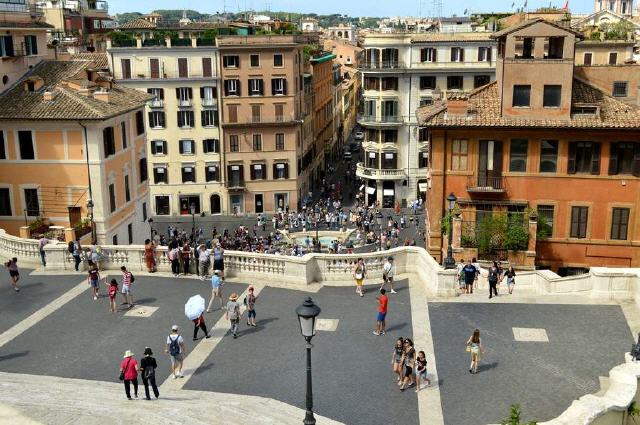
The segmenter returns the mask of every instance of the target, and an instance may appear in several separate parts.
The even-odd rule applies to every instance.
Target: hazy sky
[[[423,16],[430,16],[433,9],[434,0],[210,0],[206,1],[188,0],[109,0],[109,9],[111,14],[136,11],[146,13],[156,9],[193,9],[203,13],[209,13],[222,12],[225,8],[229,12],[251,9],[255,10],[290,11],[324,14],[340,13],[352,16],[419,16],[421,11]],[[494,11],[510,11],[513,0],[439,0],[442,5],[443,15],[462,15],[466,7],[471,12]],[[575,13],[587,13],[592,11],[594,2],[590,0],[569,0],[569,9]],[[527,9],[533,9],[549,5],[562,7],[565,0],[527,0]],[[522,7],[525,0],[516,0],[516,7]]]

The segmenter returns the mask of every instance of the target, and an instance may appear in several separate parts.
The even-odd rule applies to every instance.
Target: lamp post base
[[[444,260],[443,265],[445,269],[454,269],[456,265],[455,262],[454,258],[450,256],[447,256]]]

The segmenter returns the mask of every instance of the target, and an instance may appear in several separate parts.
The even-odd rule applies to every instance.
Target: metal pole
[[[196,211],[192,210],[192,244],[195,243],[195,212]]]
[[[304,421],[304,425],[315,425],[316,421],[313,412],[312,380],[311,357],[311,350],[312,346],[310,342],[311,338],[306,338],[307,342],[306,346],[307,354],[307,368],[306,403],[306,412]]]
[[[449,217],[449,226],[448,243],[448,247],[447,254],[449,259],[452,259],[452,233],[453,229],[452,224],[453,226],[452,219],[452,215],[450,212]]]

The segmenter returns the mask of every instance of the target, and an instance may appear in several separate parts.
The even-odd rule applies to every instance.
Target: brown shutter
[[[595,175],[599,175],[600,173],[600,153],[601,147],[600,143],[593,143],[592,155],[591,174]]]
[[[272,166],[272,171],[273,173],[271,178],[275,180],[277,176],[277,165],[275,162]]]
[[[465,52],[463,48],[460,48],[460,62],[464,62],[464,52]]]
[[[640,143],[634,143],[634,150],[633,159],[632,174],[637,177],[640,177]]]
[[[187,59],[185,58],[178,58],[178,76],[181,78],[187,78],[188,76],[188,66]]]
[[[188,90],[188,97],[190,100],[193,99],[193,91],[191,87],[189,87]]]
[[[451,48],[450,53],[450,60],[453,62],[455,59],[455,48]]]
[[[487,47],[487,61],[489,61],[489,63],[492,59],[492,49],[491,47]]]
[[[617,156],[618,144],[616,143],[610,143],[609,163],[609,167],[608,174],[610,175],[614,175],[618,174],[618,160]]]
[[[155,58],[151,58],[150,61],[150,74],[151,78],[156,78],[156,79],[160,78],[160,72],[159,59]]]
[[[164,100],[164,88],[160,88],[160,99],[163,100]]]
[[[200,87],[200,98],[203,99],[204,99],[204,87]]]
[[[202,59],[203,78],[204,77],[211,77],[212,75],[212,63],[211,58],[206,57]]]
[[[255,165],[251,165],[250,168],[250,178],[251,180],[255,180]]]
[[[286,163],[284,165],[284,178],[287,179],[289,178],[289,165],[290,164]]]
[[[175,90],[176,95],[176,99],[179,100],[180,100],[180,88],[177,87]]]
[[[568,164],[567,169],[567,173],[570,174],[575,174],[576,172],[576,142],[570,142],[569,145]]]
[[[151,141],[151,152],[152,154],[156,154],[156,145],[155,141]]]
[[[239,171],[240,181],[243,182],[244,182],[244,166],[242,165],[239,166]]]

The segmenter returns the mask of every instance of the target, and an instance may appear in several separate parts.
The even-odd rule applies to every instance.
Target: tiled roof
[[[108,57],[106,53],[94,53],[84,52],[80,53],[71,55],[71,60],[85,60],[93,62],[94,68],[99,69],[109,69]]]
[[[151,96],[135,89],[115,86],[108,92],[109,102],[96,99],[90,94],[83,94],[66,83],[70,82],[83,88],[95,88],[95,83],[86,80],[86,69],[91,67],[92,62],[84,60],[80,61],[43,61],[33,68],[31,72],[20,80],[13,88],[0,97],[0,120],[103,120],[142,107]],[[42,79],[44,84],[40,89],[32,92],[25,91],[22,82],[27,79],[37,77]],[[45,101],[42,94],[46,91],[54,92],[53,100]]]
[[[468,95],[468,115],[448,115],[446,103],[441,101],[417,110],[419,125],[434,127],[483,127],[554,128],[616,129],[614,128],[640,129],[640,109],[629,105],[607,95],[596,88],[575,78],[573,82],[572,104],[584,106],[598,106],[600,111],[599,116],[579,115],[572,115],[570,119],[532,119],[524,117],[507,117],[501,116],[497,82],[493,82],[475,90]]]
[[[557,23],[552,21],[546,20],[540,17],[539,17],[523,21],[499,31],[492,34],[492,38],[499,38],[507,35],[511,33],[538,23],[542,22],[546,24],[557,28],[582,38],[583,36],[581,33],[570,28],[565,27]]]
[[[39,29],[37,28],[43,29],[54,28],[54,26],[42,21],[15,22],[7,21],[2,21],[0,24],[0,28],[32,28]]]
[[[118,26],[118,29],[155,29],[156,25],[143,18],[138,18]]]
[[[431,33],[422,33],[411,35],[411,43],[428,42],[462,42],[485,41],[492,41],[491,38],[492,33],[486,32],[480,32],[466,33],[462,32],[458,33],[438,33],[435,32]]]

